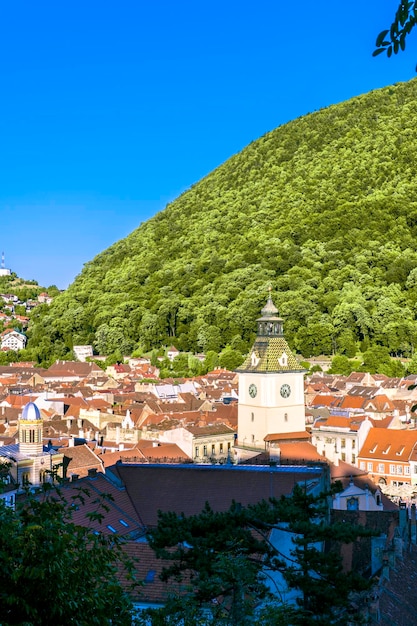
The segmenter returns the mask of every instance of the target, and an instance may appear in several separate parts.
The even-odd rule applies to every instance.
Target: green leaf
[[[387,30],[383,30],[377,37],[376,42],[376,46],[379,47],[382,45],[386,45],[383,43],[385,38],[389,31]]]

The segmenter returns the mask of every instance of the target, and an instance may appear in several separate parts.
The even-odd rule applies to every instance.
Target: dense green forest
[[[144,351],[170,344],[187,351],[219,351],[225,344],[244,353],[253,339],[257,318],[267,296],[267,286],[272,285],[274,301],[283,317],[286,337],[292,347],[305,356],[338,353],[350,357],[370,346],[385,346],[392,355],[411,355],[417,343],[417,134],[417,79],[375,91],[299,118],[266,134],[202,179],[150,220],[87,263],[68,290],[54,299],[53,305],[35,310],[29,332],[29,346],[40,359],[67,356],[74,344],[92,344],[98,353]]]

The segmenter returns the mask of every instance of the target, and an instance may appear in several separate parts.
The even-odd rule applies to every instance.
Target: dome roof
[[[269,296],[265,307],[261,310],[262,316],[274,316],[278,314],[278,310],[275,306],[273,302],[271,297]]]
[[[256,321],[282,321],[278,314],[278,310],[275,306],[270,296],[269,296],[266,304],[261,311],[262,317]]]
[[[21,416],[23,420],[34,421],[40,420],[42,419],[41,414],[39,409],[34,402],[30,402],[23,408],[22,415],[23,416]]]

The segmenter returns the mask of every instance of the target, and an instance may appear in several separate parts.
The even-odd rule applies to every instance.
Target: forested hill
[[[246,147],[129,235],[87,263],[71,287],[33,320],[29,345],[42,358],[52,354],[63,357],[73,344],[92,343],[101,354],[174,343],[179,349],[206,351],[230,344],[243,350],[253,338],[256,322],[271,283],[274,301],[283,317],[286,337],[291,345],[306,356],[336,351],[350,355],[355,352],[355,342],[386,345],[392,353],[410,353],[417,342],[417,78],[409,82],[376,91],[302,117],[274,130]]]

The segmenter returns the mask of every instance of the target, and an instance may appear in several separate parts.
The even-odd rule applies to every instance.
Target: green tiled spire
[[[269,295],[266,305],[261,311],[262,315],[257,321],[257,336],[254,344],[245,361],[237,370],[239,372],[272,372],[305,371],[300,366],[296,358],[289,347],[283,335],[283,320],[278,315],[278,311]]]

